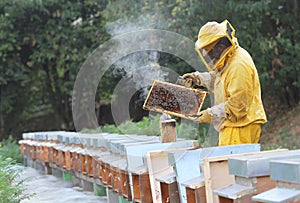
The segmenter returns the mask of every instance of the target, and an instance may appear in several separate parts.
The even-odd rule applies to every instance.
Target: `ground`
[[[20,175],[20,179],[26,179],[25,184],[26,191],[25,192],[30,194],[34,194],[33,197],[28,200],[21,201],[21,203],[83,203],[81,202],[88,203],[107,203],[107,198],[105,197],[94,196],[92,192],[87,192],[78,187],[73,187],[71,183],[55,177],[51,175],[44,175],[32,168],[29,167],[24,169],[24,170]]]
[[[279,107],[279,105],[275,105],[265,106],[268,118],[268,123],[262,126],[261,144],[263,149],[283,148],[294,149],[300,149],[300,141],[299,137],[300,131],[300,105],[293,107]]]

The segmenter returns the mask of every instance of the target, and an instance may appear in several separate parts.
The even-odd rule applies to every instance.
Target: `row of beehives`
[[[269,199],[274,197],[278,200],[278,191],[281,198],[296,202],[300,195],[299,186],[300,176],[296,169],[289,168],[287,173],[283,172],[285,168],[292,167],[285,160],[300,157],[300,151],[277,150],[260,152],[260,145],[256,144],[205,148],[195,148],[197,142],[190,140],[184,140],[171,143],[161,143],[158,137],[127,135],[99,134],[83,134],[67,132],[42,132],[40,133],[25,133],[20,143],[22,152],[26,157],[30,157],[34,160],[39,160],[53,167],[57,167],[75,174],[81,174],[99,181],[117,195],[121,196],[132,202],[186,202],[190,203],[197,202],[251,202],[255,201],[264,202],[271,202],[266,197],[265,191]],[[297,178],[283,178],[279,174],[292,174]],[[283,161],[274,165],[273,159],[283,159]],[[299,161],[294,161],[294,166],[299,168]],[[273,164],[273,176],[268,163]],[[288,188],[284,188],[287,181]],[[281,167],[277,166],[284,163]]]
[[[130,201],[139,202],[153,202],[148,170],[145,164],[145,156],[147,151],[158,149],[165,149],[190,148],[197,146],[197,142],[193,140],[185,140],[169,143],[161,143],[160,138],[156,136],[128,135],[106,134],[87,134],[59,131],[54,132],[36,132],[23,134],[23,140],[19,141],[21,152],[25,157],[29,157],[35,161],[40,161],[53,168],[57,168],[72,173],[73,175],[86,176],[94,179],[98,179],[102,185],[110,189],[120,196]]]

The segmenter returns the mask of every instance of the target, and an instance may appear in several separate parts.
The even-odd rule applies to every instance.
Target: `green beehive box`
[[[93,185],[94,189],[94,195],[99,196],[106,196],[106,187],[101,186],[94,183]]]
[[[66,181],[72,181],[72,174],[67,172],[63,171],[63,180]]]

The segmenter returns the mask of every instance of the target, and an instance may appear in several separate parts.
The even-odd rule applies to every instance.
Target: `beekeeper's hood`
[[[227,60],[227,58],[231,56],[234,51],[238,46],[237,38],[235,36],[235,30],[230,23],[226,19],[222,23],[214,22],[209,22],[205,24],[205,25],[201,27],[198,35],[198,39],[195,44],[195,48],[199,55],[201,59],[204,63],[209,71],[217,69],[218,71],[223,68]]]

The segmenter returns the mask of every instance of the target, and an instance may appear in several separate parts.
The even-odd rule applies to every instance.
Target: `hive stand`
[[[260,151],[260,144],[248,144],[246,145],[239,145],[219,147],[201,148],[193,150],[189,150],[180,152],[169,153],[169,159],[168,157],[169,164],[173,166],[175,172],[179,190],[181,203],[189,203],[194,201],[197,202],[205,201],[203,195],[205,189],[203,179],[203,173],[200,169],[200,167],[203,163],[203,159],[207,157],[215,157],[223,155],[236,154],[251,152],[256,152]],[[188,190],[188,193],[185,191]],[[189,194],[189,196],[186,195]]]
[[[281,149],[277,150],[266,151],[250,155],[236,157],[228,159],[229,173],[235,176],[235,183],[218,189],[213,192],[218,195],[220,201],[233,202],[253,202],[251,199],[252,196],[268,190],[275,187],[275,181],[270,179],[270,172],[269,161],[292,156],[293,157],[300,157],[300,150],[290,151],[286,149]]]
[[[267,191],[252,197],[252,200],[257,202],[272,203],[300,203],[300,158],[292,158],[286,157],[286,158],[275,160],[270,161],[270,178],[276,181],[276,188]]]

